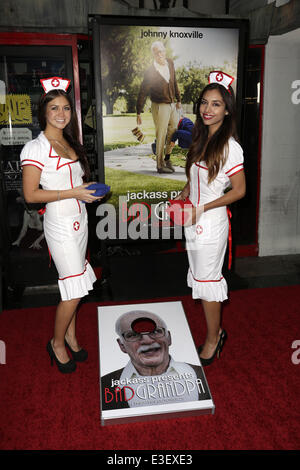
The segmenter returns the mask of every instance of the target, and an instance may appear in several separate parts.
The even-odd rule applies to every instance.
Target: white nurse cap
[[[51,77],[47,79],[41,79],[40,81],[42,85],[45,92],[46,93],[47,93],[52,90],[56,89],[60,89],[66,92],[68,87],[69,87],[70,81],[71,80],[60,78],[62,77]]]
[[[234,81],[234,77],[233,77],[229,75],[224,72],[220,71],[211,71],[209,75],[209,79],[208,80],[209,84],[213,83],[217,83],[223,86],[229,91],[229,85],[230,87],[233,81]]]

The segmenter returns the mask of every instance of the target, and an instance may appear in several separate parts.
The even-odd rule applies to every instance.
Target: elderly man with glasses
[[[166,50],[164,44],[159,41],[152,43],[151,50],[153,57],[153,62],[145,72],[143,80],[141,84],[137,99],[137,124],[142,126],[142,117],[141,117],[147,96],[149,96],[151,101],[151,109],[156,135],[156,151],[157,173],[171,173],[175,171],[171,163],[170,156],[172,150],[171,139],[176,130],[179,119],[178,109],[181,109],[181,101],[179,88],[177,83],[175,69],[173,61],[166,57]]]
[[[169,354],[169,348],[171,344],[171,334],[163,320],[157,315],[151,312],[138,310],[124,313],[116,322],[115,329],[118,335],[117,342],[122,352],[129,355],[130,359],[125,367],[106,375],[101,379],[102,401],[102,409],[112,409],[130,407],[154,405],[185,401],[192,401],[210,398],[206,381],[200,366],[175,361]]]

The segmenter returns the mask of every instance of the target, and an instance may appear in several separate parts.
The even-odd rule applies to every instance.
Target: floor
[[[129,301],[190,295],[191,291],[186,284],[186,277],[188,266],[186,253],[182,251],[176,252],[168,252],[149,249],[114,247],[108,252],[106,273],[97,281],[91,294],[85,298],[83,302]],[[234,260],[232,269],[229,271],[224,267],[223,273],[228,283],[229,290],[233,290],[291,285],[300,285],[300,253],[295,255],[260,257],[238,258]],[[57,304],[60,298],[56,281],[48,285],[27,287],[18,292],[8,287],[3,294],[2,306],[3,310],[44,306]]]

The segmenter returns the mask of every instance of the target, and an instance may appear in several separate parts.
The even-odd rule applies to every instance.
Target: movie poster
[[[207,381],[197,353],[181,301],[119,305],[98,307],[99,348],[101,405],[101,425],[148,419],[153,419],[214,413],[214,405]]]
[[[168,200],[173,199],[180,193],[186,182],[185,168],[186,156],[190,143],[191,132],[195,121],[195,108],[200,92],[208,82],[209,71],[221,70],[236,78],[238,70],[239,36],[239,28],[209,27],[181,27],[105,24],[100,25],[99,43],[98,47],[100,56],[103,150],[105,181],[112,189],[111,196],[108,203],[115,208],[115,214],[109,213],[111,227],[112,214],[115,216],[117,226],[108,231],[104,217],[103,225],[98,227],[98,236],[102,238],[168,238],[171,223],[165,211]],[[166,92],[161,90],[163,80],[167,81],[174,97],[172,120],[162,144],[162,138],[157,135],[161,125],[152,104],[159,94]],[[166,76],[154,63],[152,44],[158,41],[163,44],[169,69]],[[169,155],[168,159],[174,171],[166,173],[158,171],[158,167],[166,164],[161,155]],[[140,220],[140,226],[131,233],[123,228],[130,225],[138,216]],[[97,215],[102,216],[110,209],[105,206],[101,206]],[[186,138],[180,138],[178,130],[186,132]],[[156,227],[167,234],[157,235]],[[93,125],[88,115],[85,124]],[[149,70],[155,66],[155,73],[149,75]],[[232,86],[236,89],[237,79]],[[157,147],[157,138],[161,142]]]

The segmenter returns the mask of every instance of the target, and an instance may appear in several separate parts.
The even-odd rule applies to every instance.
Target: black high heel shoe
[[[65,345],[70,351],[72,355],[74,361],[79,362],[84,362],[88,357],[88,353],[86,350],[82,349],[81,349],[78,351],[77,352],[73,350],[67,342],[65,339]]]
[[[49,341],[46,348],[49,354],[51,361],[51,366],[53,366],[53,360],[56,362],[58,369],[61,373],[71,373],[75,371],[76,367],[76,363],[72,360],[71,359],[66,363],[61,363],[58,359],[55,354],[52,346],[51,341]]]
[[[204,366],[210,365],[214,360],[216,356],[219,358],[225,342],[227,338],[227,334],[225,330],[223,329],[221,332],[219,340],[215,350],[213,354],[210,358],[206,359],[199,356],[200,358],[201,365]],[[203,346],[201,344],[198,349],[198,353],[200,354],[202,350]]]

